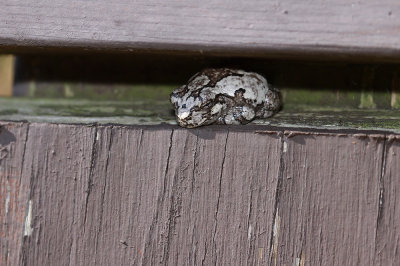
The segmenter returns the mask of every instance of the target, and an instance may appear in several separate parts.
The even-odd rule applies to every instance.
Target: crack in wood
[[[96,162],[97,156],[97,143],[100,139],[98,135],[99,134],[98,127],[94,126],[95,129],[93,138],[92,147],[91,160],[89,174],[87,186],[86,198],[85,201],[84,222],[83,224],[85,225],[87,220],[87,214],[89,197],[91,190],[93,180],[94,170]],[[84,225],[83,233],[85,233],[85,231],[86,227]]]
[[[199,136],[198,138],[199,131],[197,130],[195,130],[196,134],[195,147],[193,155],[193,166],[191,179],[190,196],[190,202],[189,206],[192,206],[193,201],[193,197],[195,184],[195,179],[196,167],[198,163],[197,161],[198,159],[198,152]],[[193,228],[191,240],[192,245],[194,245],[194,238],[195,234],[194,233],[196,227],[197,226],[193,225]],[[192,256],[193,249],[192,248],[189,252],[189,262],[190,262],[192,258],[194,263],[196,257],[196,253],[194,259]],[[202,265],[203,265],[205,257],[205,254],[202,261]]]
[[[252,226],[250,223],[250,221],[252,213],[253,199],[252,182],[251,182],[249,188],[250,194],[248,207],[247,218],[248,237],[248,250],[254,250],[251,248],[252,244],[252,240],[251,242],[252,236]],[[250,265],[251,263],[251,252],[248,253],[247,264]],[[252,175],[252,179],[255,178]],[[256,228],[255,225],[254,227]]]
[[[168,261],[169,257],[169,252],[170,244],[172,236],[172,232],[174,228],[175,222],[175,209],[174,211],[175,205],[174,196],[177,191],[175,189],[177,181],[177,176],[175,173],[174,175],[172,187],[172,192],[171,196],[169,209],[167,237],[167,242],[166,246],[164,250],[163,258],[161,263],[165,265]],[[166,190],[167,178],[168,178],[167,174],[169,170],[169,166],[173,141],[174,130],[172,128],[170,136],[170,142],[168,150],[168,154],[166,166],[164,174],[164,191]]]
[[[280,156],[279,161],[280,159],[279,166],[278,175],[277,180],[278,178],[277,184],[275,190],[275,202],[274,207],[273,218],[271,222],[271,230],[270,241],[268,251],[270,265],[276,265],[276,255],[274,255],[274,245],[275,237],[278,237],[274,234],[277,218],[278,220],[278,210],[281,188],[284,169],[284,160],[283,156],[284,152],[285,138],[283,134],[279,134],[280,138]]]
[[[153,258],[154,254],[148,253],[152,251],[150,250],[149,252],[149,247],[150,247],[153,235],[154,228],[156,225],[158,221],[159,216],[162,209],[162,204],[165,197],[167,181],[166,178],[165,179],[168,169],[171,152],[173,131],[172,129],[169,138],[169,143],[166,162],[166,166],[164,172],[164,177],[162,178],[163,184],[162,183],[162,188],[157,198],[157,205],[155,210],[155,214],[153,215],[151,224],[147,232],[146,239],[144,247],[143,255],[143,259],[142,263],[146,265],[150,263],[152,264],[153,262]],[[150,260],[151,262],[147,261]]]
[[[96,233],[100,233],[102,228],[103,220],[104,205],[105,193],[107,185],[107,175],[104,177],[104,185],[102,189],[101,197],[100,202],[100,208],[99,213],[100,211],[99,218],[99,231]],[[107,174],[108,170],[109,165],[111,148],[112,148],[113,138],[114,133],[113,126],[106,128],[110,131],[110,135],[108,141],[107,155],[106,159],[105,168],[104,172]],[[95,258],[94,263],[97,264],[96,261],[96,255],[98,250],[98,246],[99,236],[97,236],[95,244],[94,252]]]
[[[26,145],[27,145],[29,133],[30,123],[24,123],[25,126],[26,124],[26,130],[23,149],[22,158],[22,165],[23,166],[24,165],[25,161]],[[19,183],[21,183],[22,174],[23,170],[23,168],[22,166],[21,168],[20,170]]]
[[[229,130],[228,128],[226,135],[225,143],[223,153],[223,157],[222,161],[220,174],[219,179],[218,196],[217,198],[216,209],[214,217],[214,226],[212,240],[213,252],[215,252],[214,258],[213,263],[214,261],[214,265],[217,265],[218,258],[217,253],[218,255],[215,239],[216,232],[218,219],[217,218],[219,209],[220,201],[222,186],[222,180],[223,172],[225,164],[226,156],[226,151],[228,140],[229,134]]]
[[[375,248],[374,257],[373,261],[375,262],[376,260],[376,256],[378,252],[377,249],[377,241],[379,233],[378,232],[382,220],[384,208],[384,191],[385,189],[384,184],[384,180],[386,168],[387,152],[388,147],[390,140],[389,138],[385,137],[383,140],[383,145],[381,161],[381,172],[379,178],[379,192],[377,208],[377,213],[375,229],[375,243],[374,241]]]
[[[17,231],[23,242],[19,247],[18,260],[22,263],[49,263],[54,260],[55,249],[60,248],[60,261],[72,264],[85,261],[98,264],[130,262],[140,264],[169,264],[187,262],[191,264],[222,264],[234,261],[252,264],[308,263],[326,264],[330,262],[339,263],[348,258],[353,262],[365,262],[368,258],[358,256],[367,252],[375,262],[384,262],[396,255],[396,200],[398,137],[382,134],[372,135],[295,135],[276,133],[279,137],[268,134],[255,134],[251,130],[237,132],[229,126],[229,132],[209,128],[194,130],[177,129],[151,130],[107,126],[77,131],[83,125],[63,126],[40,124],[22,124],[23,128],[18,135],[11,154],[1,164],[16,168],[16,173],[24,176],[27,192],[27,197],[21,196],[26,212],[26,202],[32,201],[35,207],[32,219],[34,231],[32,236],[23,238],[21,231]],[[75,154],[81,154],[85,157],[67,160],[67,167],[77,167],[66,172],[58,162]],[[83,131],[87,139],[73,146],[71,141],[78,139]],[[81,184],[71,177],[76,173],[83,173]],[[342,245],[356,246],[355,251],[349,252]],[[9,212],[13,211],[14,206],[12,190]],[[82,259],[77,257],[78,251],[88,255]],[[343,232],[354,237],[344,238],[339,234]],[[13,157],[18,150],[18,164]],[[51,153],[53,149],[57,150],[58,158]],[[9,261],[14,261],[14,255],[10,253]],[[57,206],[62,206],[62,210],[56,213]],[[330,220],[338,218],[338,225]],[[63,133],[68,136],[60,142]],[[160,149],[150,149],[162,145]]]

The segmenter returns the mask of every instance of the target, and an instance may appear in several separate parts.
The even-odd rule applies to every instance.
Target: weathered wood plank
[[[267,261],[269,250],[280,156],[280,139],[251,132],[229,132],[214,127],[197,130],[190,130],[166,128],[132,128],[107,126],[95,128],[85,126],[37,124],[31,124],[26,148],[27,153],[22,176],[31,182],[30,201],[32,219],[28,225],[28,230],[24,237],[23,254],[18,257],[22,262],[37,265],[46,265],[55,263],[81,265],[169,264],[232,263],[235,259],[242,262]],[[236,222],[227,226],[232,218]],[[232,206],[231,197],[236,203]]]
[[[381,186],[381,193],[378,217],[378,225],[376,238],[375,265],[400,265],[400,254],[399,250],[400,244],[400,232],[399,230],[400,212],[399,208],[400,204],[400,199],[399,195],[400,191],[400,145],[398,137],[395,137],[387,142],[385,153],[385,160],[384,171]]]
[[[26,146],[25,159],[22,169],[22,179],[30,179],[30,196],[29,201],[30,213],[29,222],[25,222],[22,265],[70,265],[72,252],[81,231],[79,222],[82,218],[81,214],[85,208],[85,204],[88,190],[92,152],[95,128],[70,125],[38,124],[31,124],[29,130]]]
[[[88,201],[85,229],[85,233],[81,238],[76,250],[77,254],[95,254],[95,256],[76,256],[77,264],[115,265],[139,264],[152,256],[143,257],[147,250],[155,247],[150,247],[152,238],[158,236],[153,234],[161,224],[157,224],[165,185],[165,173],[167,165],[170,142],[171,130],[151,130],[104,127],[97,132],[99,137],[96,143],[97,149],[93,172],[92,185]]]
[[[0,137],[1,147],[5,147],[5,157],[0,160],[0,203],[1,263],[7,265],[23,264],[32,265],[141,265],[156,264],[179,265],[184,264],[225,265],[240,264],[333,265],[356,264],[365,265],[396,264],[398,257],[397,207],[398,137],[370,134],[264,131],[243,127],[221,127],[213,126],[192,130],[188,130],[172,126],[103,126],[40,124],[28,124],[11,122],[4,124]]]
[[[320,1],[298,1],[292,0],[278,1],[217,1],[213,0],[201,1],[156,0],[148,1],[86,1],[46,0],[39,3],[35,1],[13,1],[7,0],[0,3],[0,41],[3,51],[19,51],[23,48],[64,47],[75,47],[83,50],[92,49],[117,49],[126,51],[143,50],[161,50],[227,54],[268,56],[291,55],[328,55],[355,56],[363,55],[376,56],[389,60],[400,59],[400,45],[397,29],[400,25],[400,5],[394,0],[367,0],[360,2],[351,2],[340,0],[332,2]]]
[[[30,180],[21,176],[21,170],[25,160],[25,146],[28,128],[27,123],[6,123],[2,122],[0,125],[0,265],[19,265],[22,254],[21,252],[22,238],[25,233],[26,219],[28,214],[29,204],[28,202],[30,190]]]
[[[173,108],[168,99],[161,101],[142,100],[134,101],[93,101],[74,99],[38,99],[20,98],[16,97],[8,99],[0,98],[0,121],[19,121],[57,123],[101,124],[138,125],[136,126],[169,124],[176,125],[176,119]],[[262,129],[267,126],[291,128],[306,128],[338,130],[346,129],[351,130],[381,131],[400,134],[400,114],[397,110],[377,109],[361,109],[357,107],[338,107],[327,105],[315,106],[302,103],[285,103],[284,109],[272,117],[265,119],[256,119],[247,125],[243,125],[242,128],[250,130],[258,126]],[[304,91],[296,96],[307,98],[309,93],[315,97],[318,92],[314,91]],[[390,94],[386,93],[382,97],[390,100]],[[321,102],[325,103],[325,97],[317,97]],[[296,94],[290,97],[295,98]]]
[[[379,194],[384,143],[383,136],[379,136],[323,135],[296,135],[284,140],[283,158],[284,164],[281,182],[281,188],[275,221],[274,249],[271,262],[276,265],[373,265],[379,201]]]
[[[214,239],[217,220],[216,216],[220,194],[220,182],[226,156],[226,147],[228,134],[226,130],[209,130],[177,130],[173,144],[187,150],[187,158],[183,158],[184,154],[177,150],[171,153],[170,161],[172,167],[168,174],[170,181],[168,215],[165,220],[168,221],[168,238],[164,251],[165,260],[169,265],[186,264],[198,265],[202,263],[206,265],[212,264],[215,258],[215,246]],[[184,164],[180,165],[181,160]]]
[[[226,156],[221,177],[221,189],[216,216],[216,230],[214,238],[216,251],[214,265],[264,265],[268,264],[270,245],[276,198],[276,194],[281,157],[281,139],[275,135],[260,135],[253,132],[240,132],[230,131],[227,139],[226,150]]]

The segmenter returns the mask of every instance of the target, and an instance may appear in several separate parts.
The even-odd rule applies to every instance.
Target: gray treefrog
[[[224,68],[219,69],[207,69],[200,72],[191,77],[187,84],[175,89],[171,94],[170,99],[175,108],[175,113],[180,126],[188,128],[193,128],[205,125],[216,124],[246,124],[256,118],[267,118],[278,112],[281,107],[281,99],[279,91],[269,86],[265,78],[256,73],[239,70]]]

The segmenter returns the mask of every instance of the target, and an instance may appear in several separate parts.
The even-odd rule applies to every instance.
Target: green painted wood
[[[0,98],[0,120],[7,121],[18,121],[64,123],[84,123],[138,125],[155,125],[163,123],[176,124],[172,106],[167,100],[161,101],[142,100],[134,101],[96,101],[73,99],[34,99],[13,97],[15,98]],[[288,102],[284,105],[283,110],[273,117],[265,120],[255,120],[250,124],[284,127],[318,128],[325,129],[350,129],[383,130],[400,134],[400,111],[388,109],[363,109],[355,107],[345,107],[297,104]]]

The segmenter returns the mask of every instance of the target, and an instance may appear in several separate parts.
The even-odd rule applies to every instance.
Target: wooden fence
[[[0,164],[1,176],[1,215],[2,219],[1,262],[10,265],[135,265],[140,264],[199,265],[262,265],[388,265],[399,261],[397,221],[400,217],[396,196],[400,187],[398,180],[400,147],[397,136],[381,134],[309,132],[290,130],[266,130],[262,128],[212,127],[195,130],[187,130],[172,126],[131,127],[117,126],[92,126],[10,122],[2,124],[0,139],[2,147]]]
[[[61,101],[54,100],[52,107],[36,99],[0,99],[0,265],[379,265],[400,265],[400,196],[399,81],[400,41],[398,31],[400,24],[400,5],[392,0],[336,1],[193,1],[127,1],[5,0],[0,3],[0,52],[37,55],[62,54],[64,59],[70,55],[111,56],[140,55],[141,59],[126,59],[124,74],[136,62],[131,71],[142,81],[178,81],[168,75],[186,76],[185,67],[205,66],[213,60],[239,58],[248,65],[263,63],[289,100],[283,110],[269,122],[240,126],[210,126],[189,130],[171,124],[170,107],[161,110],[167,118],[146,123],[140,118],[133,123],[116,115],[99,122],[83,108],[76,116],[60,112]],[[310,109],[310,103],[325,107],[324,97],[351,105],[350,110],[342,104],[328,109]],[[326,92],[315,99],[300,91],[312,84]],[[63,93],[73,99],[62,106],[76,107],[73,97],[78,90],[63,84]],[[375,75],[374,64],[394,63],[379,74]],[[159,62],[174,56],[174,63],[164,62],[162,67],[155,70],[151,62]],[[56,68],[63,70],[56,58],[46,70],[51,75]],[[24,86],[34,91],[36,82],[28,77]],[[108,74],[104,71],[89,78],[95,82]],[[365,65],[356,69],[348,66],[348,62]],[[312,66],[303,69],[299,58]],[[334,90],[325,77],[341,88]],[[40,64],[28,60],[36,71]],[[322,68],[312,64],[316,61],[326,65]],[[378,98],[374,87],[382,87]],[[277,68],[268,66],[269,62],[277,62]],[[33,117],[31,110],[40,110]]]

